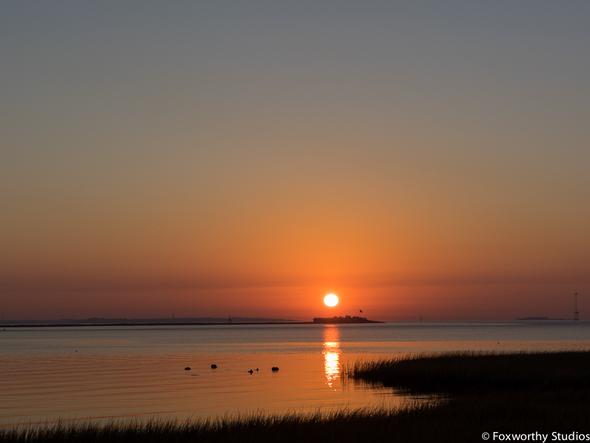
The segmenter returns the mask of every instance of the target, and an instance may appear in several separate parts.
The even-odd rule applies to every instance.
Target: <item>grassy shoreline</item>
[[[460,352],[429,355],[425,354],[402,358],[357,363],[346,371],[349,377],[394,388],[401,392],[418,394],[427,393],[440,393],[453,394],[510,391],[508,392],[561,390],[570,388],[583,389],[590,389],[590,351],[562,351],[560,352],[528,352],[508,353],[486,352]]]
[[[415,356],[411,358],[359,363],[347,370],[347,376],[365,382],[382,384],[407,393],[444,394],[449,400],[434,404],[423,404],[410,409],[341,411],[327,414],[267,416],[262,415],[212,421],[162,422],[98,425],[59,425],[0,432],[0,442],[227,442],[354,442],[358,441],[419,442],[479,442],[482,432],[590,432],[590,352],[570,352],[493,354],[487,353],[459,353]]]

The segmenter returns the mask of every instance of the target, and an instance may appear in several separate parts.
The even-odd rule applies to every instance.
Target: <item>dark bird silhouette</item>
[[[211,369],[217,369],[217,365],[215,364],[211,364]]]
[[[185,367],[185,371],[190,371],[191,369],[191,367],[187,367],[189,366]]]
[[[271,368],[272,372],[275,372],[279,371],[279,367],[275,366],[274,366]]]
[[[254,371],[251,369],[247,372],[251,375],[252,375]]]

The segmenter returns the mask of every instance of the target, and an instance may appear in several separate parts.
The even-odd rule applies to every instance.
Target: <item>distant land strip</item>
[[[0,325],[0,328],[18,328],[41,327],[80,327],[103,326],[191,326],[226,325],[230,326],[237,325],[284,325],[289,324],[296,325],[315,324],[311,321],[279,321],[249,322],[242,322],[125,322],[111,323],[107,322],[103,323],[17,323]]]
[[[350,317],[315,318],[311,321],[270,320],[264,320],[256,321],[252,320],[236,321],[177,321],[155,320],[143,321],[139,320],[117,321],[77,321],[35,322],[31,321],[13,322],[5,324],[0,324],[0,328],[23,328],[46,327],[80,327],[103,326],[125,327],[142,326],[218,326],[225,325],[229,326],[240,325],[299,325],[322,324],[361,324],[382,323],[384,322],[355,317]]]

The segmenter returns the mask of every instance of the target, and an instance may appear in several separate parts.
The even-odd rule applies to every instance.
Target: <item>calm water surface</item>
[[[408,399],[384,388],[371,387],[343,379],[340,374],[343,367],[356,361],[414,353],[456,350],[533,350],[590,349],[590,322],[515,322],[511,323],[428,324],[316,325],[183,326],[137,327],[29,328],[7,328],[0,333],[0,426],[9,427],[19,424],[52,422],[56,420],[104,420],[121,419],[211,417],[259,412],[275,413],[327,411],[344,408],[374,407],[403,405]],[[272,373],[271,366],[280,366],[280,372]],[[219,369],[211,370],[210,363],[216,363]],[[252,376],[246,371],[259,368]]]

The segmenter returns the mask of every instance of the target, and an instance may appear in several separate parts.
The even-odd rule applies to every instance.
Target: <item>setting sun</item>
[[[334,293],[329,293],[325,295],[323,300],[325,305],[328,307],[334,307],[338,305],[339,303],[339,296]]]

